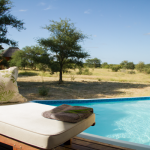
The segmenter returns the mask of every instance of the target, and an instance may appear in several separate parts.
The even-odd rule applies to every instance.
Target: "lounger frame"
[[[2,143],[10,146],[13,147],[13,150],[51,150],[49,149],[44,149],[33,146],[22,142],[11,138],[4,135],[1,135],[0,133],[0,143]],[[63,144],[70,145],[71,143],[71,139],[67,141]]]

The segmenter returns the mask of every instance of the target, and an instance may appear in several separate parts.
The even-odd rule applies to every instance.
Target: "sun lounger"
[[[43,112],[47,110],[53,109],[55,106],[51,106],[40,104],[29,102],[31,103],[27,103],[11,105],[0,106],[0,142],[9,145],[13,147],[13,150],[28,150],[47,149],[51,149],[60,145],[77,135],[95,123],[95,114],[93,114],[86,119],[83,120],[77,123],[71,123],[59,121],[51,119],[44,118],[42,115]]]

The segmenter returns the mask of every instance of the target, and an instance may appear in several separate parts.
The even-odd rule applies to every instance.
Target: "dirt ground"
[[[58,84],[58,77],[43,77],[44,83],[42,83],[42,80],[40,76],[35,76],[29,77],[21,76],[23,77],[18,77],[18,81],[17,79],[20,94],[21,94],[30,101],[35,100],[51,100],[72,99],[86,99],[101,98],[105,98],[126,97],[133,97],[146,96],[150,96],[150,84],[148,83],[135,83],[115,82],[98,81],[90,79],[84,80],[79,79],[74,81],[69,81],[71,80],[67,78],[63,78],[64,82],[63,84]],[[48,95],[46,96],[40,96],[38,92],[38,89],[43,86],[43,85],[49,89]]]

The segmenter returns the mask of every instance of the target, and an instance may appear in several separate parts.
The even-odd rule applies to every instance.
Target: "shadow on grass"
[[[33,72],[21,72],[17,75],[20,76],[38,76],[40,74]]]
[[[29,100],[37,100],[44,99],[48,100],[57,99],[84,99],[108,97],[113,97],[117,95],[122,95],[127,93],[119,90],[122,90],[120,89],[140,88],[144,88],[150,86],[150,85],[144,84],[123,83],[115,82],[73,82],[65,81],[64,84],[58,84],[58,82],[56,81],[52,81],[41,83],[43,82],[24,82],[18,81],[19,89],[20,94],[21,94]],[[43,97],[39,96],[38,91],[39,88],[43,86],[43,85],[47,88],[49,88],[49,92],[47,96]]]

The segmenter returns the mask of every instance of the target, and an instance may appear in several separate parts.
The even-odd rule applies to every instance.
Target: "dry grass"
[[[150,94],[150,75],[148,75],[141,73],[136,72],[136,74],[129,74],[126,72],[112,72],[111,70],[105,69],[90,69],[90,71],[94,74],[92,75],[76,75],[77,70],[70,70],[70,73],[66,74],[63,75],[64,84],[58,84],[58,74],[50,75],[47,72],[44,78],[43,76],[44,84],[45,87],[49,88],[49,92],[47,96],[43,97],[38,95],[38,88],[42,86],[43,85],[41,76],[38,76],[40,72],[37,71],[32,74],[37,76],[24,76],[19,75],[18,80],[17,79],[20,93],[30,101],[31,100],[47,100],[68,99],[80,99],[101,98],[105,98],[124,97],[128,97],[149,96]]]

